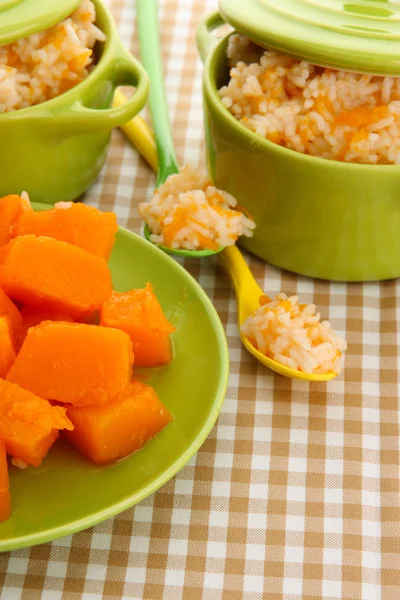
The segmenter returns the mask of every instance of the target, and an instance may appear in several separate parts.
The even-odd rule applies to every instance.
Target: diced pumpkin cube
[[[71,244],[46,237],[37,237],[33,235],[17,237],[0,251],[0,284],[8,296],[15,300],[51,310],[66,312],[76,318],[100,309],[103,303],[111,295],[111,275],[105,260]]]
[[[35,306],[26,305],[21,309],[22,327],[20,335],[18,339],[17,347],[20,348],[26,336],[28,329],[36,326],[45,321],[56,321],[73,322],[74,320],[71,315],[65,312],[51,310]]]
[[[13,334],[13,339],[15,343],[21,334],[22,328],[22,317],[18,309],[10,299],[0,287],[0,317],[6,317],[9,319],[11,327]]]
[[[5,446],[3,441],[0,439],[0,522],[7,520],[10,516],[11,512],[11,507],[9,487],[8,466]]]
[[[10,241],[14,234],[14,228],[20,216],[27,212],[34,212],[31,211],[29,202],[17,195],[10,195],[5,197],[0,198],[0,247],[6,244]]]
[[[136,289],[123,293],[113,292],[108,300],[104,303],[101,314],[101,326],[119,328],[129,334],[132,340],[135,357],[135,367],[153,367],[168,364],[172,359],[172,347],[170,335],[175,329],[166,318],[150,284],[148,282],[144,289]]]
[[[15,346],[13,335],[8,317],[0,317],[0,378],[4,379],[9,371],[16,357]]]
[[[135,379],[128,387],[124,396],[103,406],[76,408],[75,407],[68,409],[67,414],[74,426],[74,430],[66,433],[67,439],[79,449],[82,454],[97,464],[106,464],[125,457],[142,447],[148,440],[152,438],[172,420],[172,416],[166,408],[161,403],[155,391],[151,387]]]
[[[53,406],[46,400],[41,398],[17,385],[0,379],[0,437],[4,442],[7,453],[16,459],[32,466],[39,466],[49,449],[57,438],[61,429],[72,429],[72,426],[66,415],[66,409],[59,406]]]
[[[79,203],[62,202],[55,204],[53,209],[41,212],[31,212],[23,214],[19,219],[15,228],[15,236],[31,234],[51,237],[61,241],[68,242],[96,255],[108,260],[115,242],[115,234],[117,230],[116,214],[107,212],[102,212],[95,208]]]
[[[17,357],[7,376],[7,380],[16,383],[41,397],[76,406],[105,404],[118,395],[123,394],[131,378],[133,359],[132,344],[128,335],[120,330],[104,328],[93,325],[61,322],[44,322],[28,330],[25,340]]]

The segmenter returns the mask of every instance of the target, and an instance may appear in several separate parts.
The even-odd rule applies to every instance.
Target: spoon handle
[[[158,157],[159,167],[156,186],[159,187],[169,175],[179,173],[179,168],[175,153],[167,106],[163,77],[163,68],[159,34],[157,0],[137,0],[137,20],[141,59],[143,65],[150,79],[150,96],[149,101]]]
[[[157,151],[153,134],[147,122],[139,115],[138,115],[126,123],[120,125],[121,130],[123,131],[131,143],[137,150],[155,172],[157,173],[158,169],[158,160]],[[124,104],[127,100],[118,87],[115,91],[113,101],[113,107],[118,107]]]
[[[241,253],[236,246],[230,246],[225,248],[219,256],[220,261],[223,267],[230,276],[236,292],[238,308],[238,317],[239,325],[241,325],[247,317],[260,307],[259,298],[264,292],[259,286],[254,278]]]

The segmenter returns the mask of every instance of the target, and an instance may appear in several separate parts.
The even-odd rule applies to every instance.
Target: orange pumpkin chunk
[[[16,224],[19,217],[26,211],[31,213],[29,202],[17,195],[11,195],[0,198],[0,246],[7,244],[14,235],[14,227]]]
[[[0,317],[0,378],[5,378],[14,361],[16,357],[15,346],[12,332],[9,319],[6,317]]]
[[[10,323],[14,342],[18,339],[21,333],[22,327],[22,317],[19,311],[12,301],[8,297],[0,287],[0,317],[7,317]]]
[[[76,406],[95,405],[105,404],[118,395],[124,393],[131,378],[133,359],[132,344],[128,335],[120,330],[104,328],[93,325],[61,322],[44,322],[28,330],[25,340],[17,357],[7,376],[7,380],[18,384],[41,397]]]
[[[32,234],[15,238],[0,252],[0,284],[5,292],[14,300],[48,309],[66,312],[76,318],[101,309],[102,304],[111,295],[111,276],[105,260],[71,244],[46,237],[37,237]]]
[[[4,442],[7,453],[14,458],[33,466],[39,466],[50,448],[57,438],[61,429],[72,429],[72,425],[66,415],[66,409],[58,406],[52,406],[48,401],[33,394],[17,385],[0,379],[0,437]]]
[[[9,484],[8,469],[6,453],[4,442],[0,439],[0,522],[4,521],[10,517],[11,511],[11,506],[9,488]]]
[[[81,408],[69,408],[67,414],[74,426],[74,430],[66,433],[67,439],[80,450],[82,454],[97,464],[106,464],[125,457],[142,447],[146,442],[152,438],[172,420],[172,416],[166,408],[161,403],[155,391],[150,387],[140,381],[135,380],[128,387],[124,396],[109,403],[104,406],[93,406]]]
[[[55,204],[53,209],[41,212],[31,212],[23,214],[18,220],[15,230],[15,236],[31,234],[51,237],[61,241],[68,242],[96,255],[108,260],[115,242],[115,234],[117,230],[116,214],[107,212],[102,212],[95,208],[79,203],[62,202]]]
[[[26,305],[21,309],[22,327],[18,340],[17,348],[21,347],[29,328],[34,327],[45,321],[58,321],[73,322],[74,320],[71,315],[65,312],[44,309],[39,307]]]
[[[108,300],[104,303],[101,314],[101,325],[108,327],[114,327],[122,330],[129,334],[132,340],[135,357],[135,367],[153,367],[168,364],[172,359],[172,348],[170,335],[175,329],[166,318],[150,284],[148,282],[144,289],[136,289],[123,293],[113,292]]]

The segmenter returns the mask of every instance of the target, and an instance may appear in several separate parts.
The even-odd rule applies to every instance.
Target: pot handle
[[[147,74],[140,64],[122,45],[112,64],[110,71],[106,75],[114,89],[120,86],[131,86],[136,88],[132,96],[124,104],[107,109],[94,108],[86,106],[78,99],[63,112],[57,115],[53,115],[51,121],[52,129],[62,134],[71,135],[78,133],[85,133],[101,129],[106,130],[122,125],[139,113],[147,101],[149,86]]]
[[[209,53],[219,40],[220,39],[212,34],[213,31],[226,23],[223,19],[218,11],[215,11],[203,19],[198,26],[196,33],[196,40],[198,49],[201,59],[204,63]]]

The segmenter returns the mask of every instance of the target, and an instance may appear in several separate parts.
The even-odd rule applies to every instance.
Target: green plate
[[[167,367],[139,371],[149,375],[148,381],[157,391],[161,400],[175,416],[174,421],[140,451],[113,465],[101,468],[90,463],[64,441],[58,441],[40,467],[21,470],[13,467],[9,470],[13,511],[10,519],[0,525],[0,552],[47,542],[87,528],[113,516],[136,504],[154,492],[173,477],[189,460],[203,443],[217,419],[225,394],[229,370],[228,350],[224,331],[218,316],[208,297],[195,280],[176,262],[149,242],[120,227],[110,263],[114,286],[119,291],[144,286],[147,281],[151,282],[167,317],[177,328],[173,338],[175,356],[173,362]],[[43,204],[34,207],[43,210]]]

